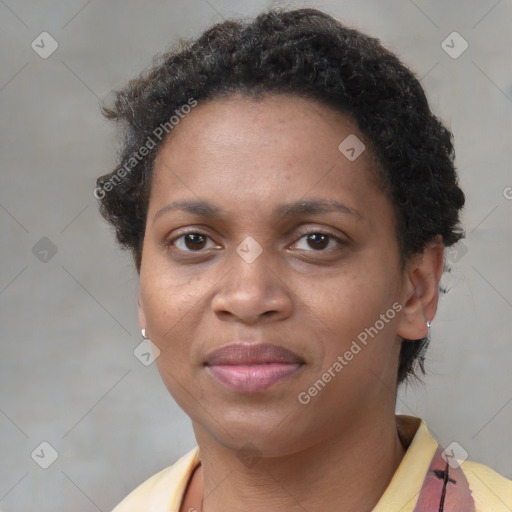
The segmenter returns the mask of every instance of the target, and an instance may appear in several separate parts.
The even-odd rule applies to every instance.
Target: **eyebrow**
[[[301,200],[291,203],[278,205],[273,212],[274,216],[279,220],[287,218],[306,214],[315,215],[324,213],[339,212],[353,216],[359,219],[364,219],[360,212],[334,199],[318,199]],[[200,200],[187,200],[185,201],[174,201],[161,208],[153,217],[153,223],[163,215],[171,211],[183,211],[187,213],[201,217],[215,219],[221,219],[225,214],[223,209],[206,201]]]

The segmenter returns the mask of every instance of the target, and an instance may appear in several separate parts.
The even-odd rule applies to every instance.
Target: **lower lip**
[[[254,393],[264,391],[276,383],[296,373],[302,366],[302,364],[292,363],[270,363],[268,364],[246,365],[223,365],[207,366],[208,371],[219,381],[232,391],[244,393]]]

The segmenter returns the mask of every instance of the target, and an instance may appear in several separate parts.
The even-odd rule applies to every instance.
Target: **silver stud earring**
[[[146,333],[145,329],[142,329],[141,332],[143,338],[146,339],[147,339],[146,334]]]

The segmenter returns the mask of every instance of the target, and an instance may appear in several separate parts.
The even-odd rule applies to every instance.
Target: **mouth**
[[[262,344],[234,343],[216,350],[210,354],[204,364],[209,374],[219,382],[232,391],[240,393],[255,393],[264,391],[277,383],[282,381],[298,372],[306,362],[293,352],[280,346],[267,343]]]

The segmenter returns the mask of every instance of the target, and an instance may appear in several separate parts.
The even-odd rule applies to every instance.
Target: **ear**
[[[142,302],[140,288],[139,286],[138,297],[138,313],[139,325],[141,329],[146,329],[146,320]]]
[[[399,322],[397,334],[403,338],[411,340],[416,340],[427,336],[428,332],[427,322],[434,318],[437,308],[439,296],[439,282],[443,273],[444,261],[444,247],[441,236],[439,234],[435,240],[426,247],[422,253],[412,256],[405,269],[402,304],[404,305],[403,314]]]

